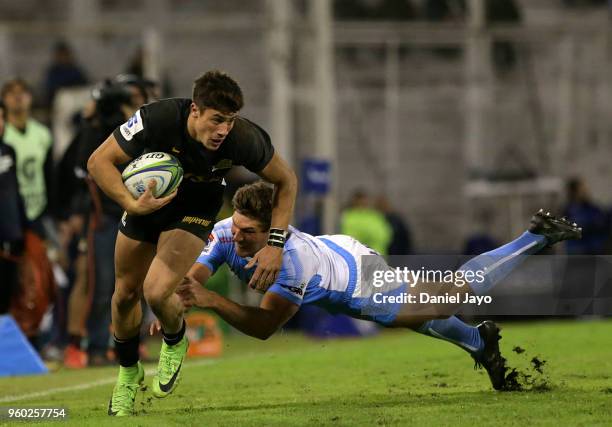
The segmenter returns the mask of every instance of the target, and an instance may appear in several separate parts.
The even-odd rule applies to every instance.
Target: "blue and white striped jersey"
[[[283,253],[282,267],[277,280],[268,290],[277,294],[298,305],[312,303],[323,306],[331,311],[345,313],[364,317],[362,311],[364,300],[360,295],[361,260],[363,255],[373,255],[371,250],[353,238],[343,235],[312,236],[290,226],[290,235],[286,243]],[[206,266],[214,273],[223,263],[227,263],[230,268],[243,282],[248,283],[255,269],[243,269],[249,260],[236,254],[231,232],[232,219],[228,218],[216,224],[207,245],[197,261]],[[383,321],[388,319],[377,319],[372,316],[373,320]]]

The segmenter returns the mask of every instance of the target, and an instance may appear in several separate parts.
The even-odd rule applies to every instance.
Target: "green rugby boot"
[[[108,411],[108,415],[113,416],[129,416],[134,415],[134,410],[135,398],[138,390],[143,389],[144,379],[144,370],[140,362],[137,362],[136,369],[120,367],[119,376],[109,403]]]
[[[185,335],[176,345],[170,346],[163,341],[161,348],[157,374],[153,379],[152,390],[153,395],[158,398],[163,398],[172,393],[177,386],[180,379],[180,371],[188,349],[189,343]]]

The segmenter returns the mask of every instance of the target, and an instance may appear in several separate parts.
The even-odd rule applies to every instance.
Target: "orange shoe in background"
[[[88,356],[86,352],[78,348],[74,345],[70,344],[65,348],[64,355],[64,366],[71,369],[82,369],[87,367],[88,363]]]

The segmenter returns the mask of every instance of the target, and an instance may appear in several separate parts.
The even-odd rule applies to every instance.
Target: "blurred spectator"
[[[30,117],[32,101],[32,93],[30,87],[24,80],[17,78],[5,83],[0,92],[0,96],[5,105],[7,121],[5,126],[4,141],[15,150],[17,165],[17,170],[20,192],[24,200],[27,219],[32,222],[32,228],[40,237],[47,238],[51,233],[49,229],[45,230],[45,219],[50,210],[49,206],[52,200],[53,165],[52,160],[52,139],[49,129],[37,121]]]
[[[579,224],[582,228],[582,239],[566,242],[567,253],[571,255],[596,255],[605,253],[609,233],[607,213],[592,201],[588,188],[584,180],[578,176],[566,180],[566,192],[567,202],[563,210],[563,215],[569,219]],[[601,274],[600,267],[597,258],[590,256],[576,256],[567,258],[559,289],[560,300],[558,305],[557,312],[562,315],[568,314],[593,315],[595,311],[595,304],[591,303],[584,305],[583,301],[592,301],[599,296],[597,291],[598,283],[597,276]]]
[[[85,175],[77,166],[79,151],[79,143],[83,119],[92,117],[95,111],[95,103],[92,99],[74,119],[76,132],[71,142],[57,165],[57,187],[63,190],[57,194],[58,208],[56,213],[59,220],[59,237],[61,252],[64,256],[62,268],[66,271],[68,284],[60,289],[60,295],[54,308],[54,320],[51,340],[44,352],[46,358],[64,362],[67,368],[80,368],[87,366],[87,354],[80,350],[82,338],[85,334],[85,325],[89,307],[87,241],[87,236],[84,225],[86,215],[82,211],[88,209],[80,206],[78,200],[82,200],[84,195],[89,193],[84,181]]]
[[[575,177],[567,180],[566,187],[567,203],[563,210],[563,214],[569,219],[579,224],[582,228],[582,239],[570,241],[566,243],[567,252],[570,254],[594,255],[603,253],[609,232],[608,217],[602,208],[593,202],[586,184],[582,178]]]
[[[400,214],[395,211],[391,205],[387,197],[383,196],[377,197],[376,206],[378,209],[385,217],[391,228],[392,233],[391,240],[388,246],[387,253],[389,255],[408,255],[412,253],[412,241],[410,229]]]
[[[83,185],[83,176],[78,177],[75,169],[79,146],[74,142],[79,136],[82,115],[93,114],[93,102],[87,104],[81,113],[75,114],[73,122],[76,133],[55,168],[55,187],[62,190],[55,193],[55,204],[54,215],[58,223],[58,245],[59,263],[65,273],[65,281],[59,286],[58,293],[53,310],[53,324],[43,351],[43,356],[47,361],[64,362],[66,367],[73,368],[86,365],[85,353],[71,354],[67,358],[63,348],[68,344],[78,342],[84,334],[84,328],[89,304],[87,282],[87,245],[82,216],[77,213],[77,207],[74,202],[75,196],[88,190]]]
[[[341,213],[341,234],[346,234],[358,240],[382,255],[386,255],[388,247],[392,237],[392,229],[382,213],[371,207],[369,199],[366,193],[362,190],[356,190],[352,196],[348,207]]]
[[[81,368],[87,366],[87,354],[80,349],[82,337],[86,334],[85,327],[89,306],[87,242],[87,235],[85,229],[85,215],[80,211],[86,209],[78,204],[77,200],[81,200],[88,190],[84,183],[85,175],[77,166],[79,151],[79,144],[82,128],[81,124],[85,117],[91,117],[94,113],[95,106],[92,100],[91,104],[86,105],[82,113],[75,118],[76,133],[57,166],[57,186],[63,190],[58,193],[58,206],[57,215],[60,220],[59,226],[61,247],[68,260],[64,266],[67,273],[69,285],[62,292],[62,300],[56,304],[61,307],[57,311],[66,312],[67,316],[56,316],[54,326],[56,334],[52,343],[56,348],[53,352],[58,354],[58,360],[63,359],[64,365],[69,368]],[[60,348],[64,347],[67,337],[67,344],[62,357]]]
[[[24,249],[24,233],[27,223],[23,201],[20,195],[17,178],[15,154],[14,150],[3,142],[5,111],[4,107],[0,101],[0,200],[2,200],[2,209],[0,209],[0,275],[2,279],[0,289],[0,315],[5,314],[9,311],[11,298],[18,288],[18,263]]]
[[[493,219],[493,213],[489,209],[481,208],[475,212],[473,224],[475,225],[475,230],[467,237],[463,251],[463,255],[479,255],[485,252],[488,252],[500,246],[500,245],[489,233]]]
[[[76,62],[72,49],[65,41],[59,41],[54,45],[52,60],[46,71],[45,78],[45,90],[47,106],[52,106],[56,94],[59,89],[66,87],[70,87],[84,85],[88,83],[88,79],[85,73],[82,69]]]

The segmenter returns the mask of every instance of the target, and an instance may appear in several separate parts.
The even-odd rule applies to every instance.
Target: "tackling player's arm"
[[[125,186],[120,173],[116,166],[130,161],[131,157],[127,155],[119,145],[112,133],[92,154],[89,158],[87,164],[87,168],[90,174],[96,183],[107,195],[114,200],[128,213],[134,215],[146,215],[160,208],[170,202],[176,194],[176,191],[169,196],[155,199],[152,193],[152,189],[156,184],[152,181],[150,182],[148,188],[139,199],[134,199]]]
[[[188,283],[194,281],[204,286],[213,274],[209,267],[198,262],[196,262],[191,268],[187,274],[185,278],[185,282]]]
[[[264,295],[259,307],[246,306],[239,304],[203,287],[192,278],[188,283],[184,283],[178,288],[177,292],[186,306],[194,306],[211,309],[236,329],[250,336],[264,340],[268,338],[288,321],[297,311],[300,306],[275,293],[269,292]],[[211,274],[207,267],[201,266],[207,270]]]
[[[258,174],[267,181],[275,185],[275,189],[271,222],[271,228],[287,230],[292,217],[297,191],[297,177],[286,161],[275,153],[267,165]],[[265,291],[277,279],[282,263],[282,248],[266,245],[253,258],[246,266],[247,270],[257,263],[257,268],[249,282],[249,286],[260,291]]]
[[[180,296],[186,312],[193,306],[194,299],[189,300],[180,294],[178,289],[182,290],[182,294],[186,294],[186,288],[192,286],[199,288],[206,285],[206,284],[214,272],[210,267],[199,262],[195,262],[177,289],[176,293]],[[161,324],[157,318],[150,324],[149,331],[150,335],[153,335],[161,330]],[[206,255],[202,255],[210,262],[220,262],[214,256],[211,258],[210,250]]]

